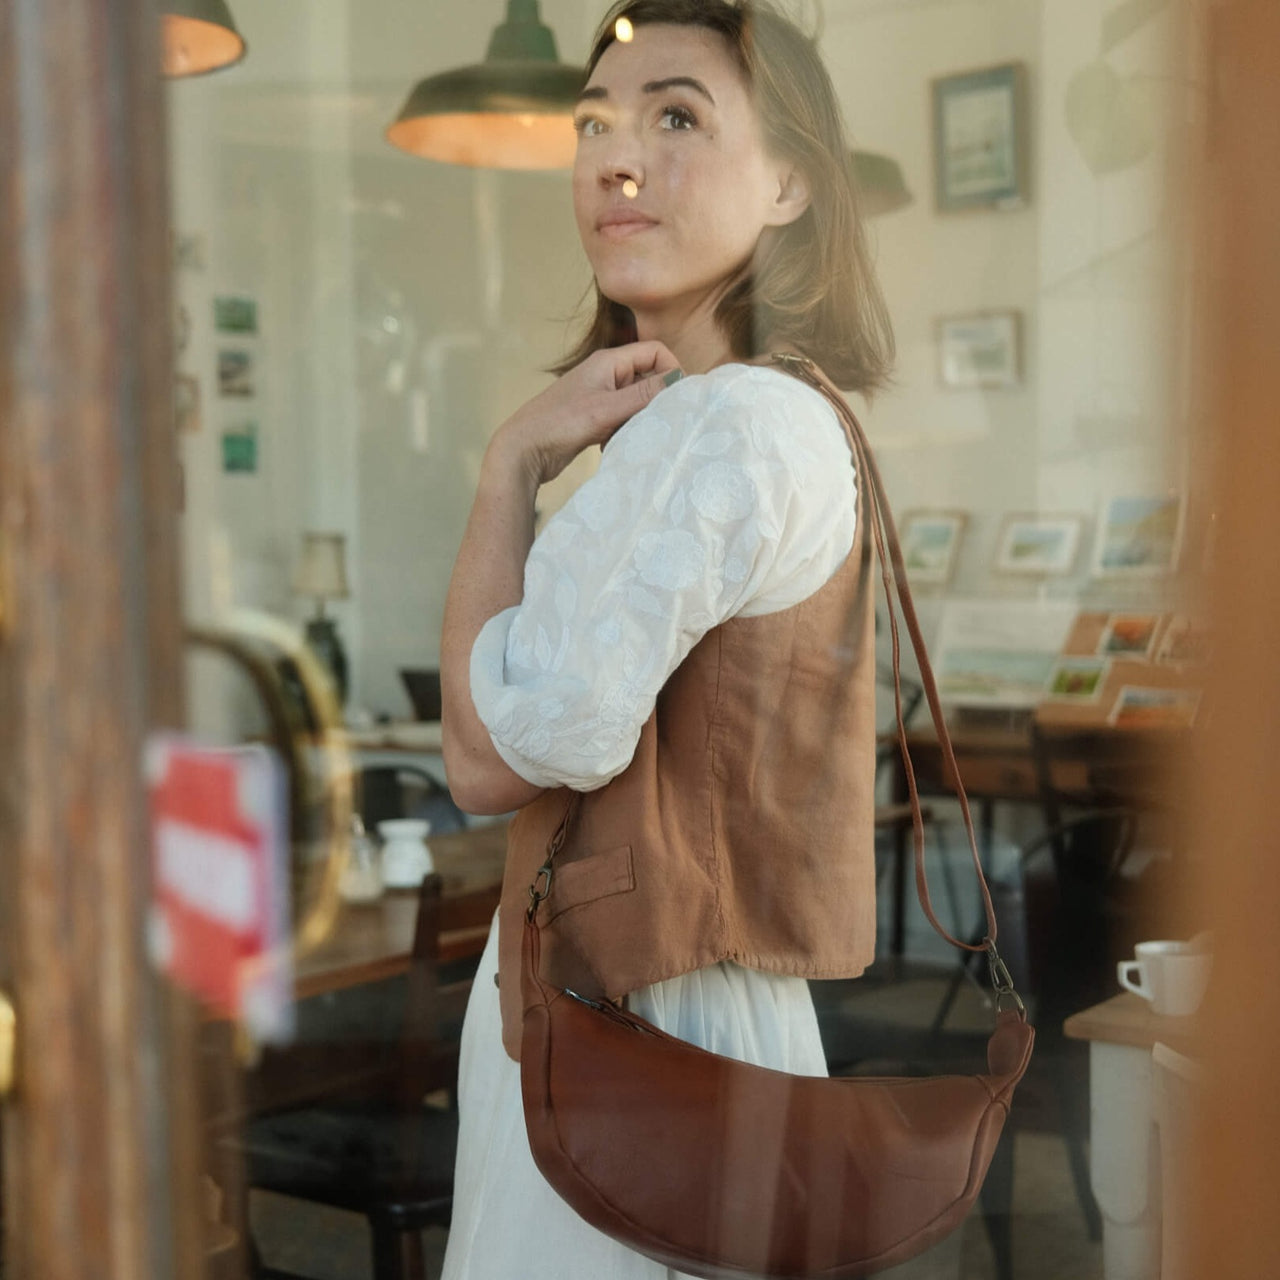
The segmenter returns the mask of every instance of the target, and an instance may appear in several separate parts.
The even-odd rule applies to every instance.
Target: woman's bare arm
[[[441,654],[445,770],[450,791],[462,810],[473,813],[500,813],[521,807],[539,794],[539,788],[521,778],[500,758],[472,702],[469,679],[471,649],[483,624],[504,609],[520,603],[524,563],[532,543],[537,479],[500,435],[495,437],[486,455],[473,505],[451,578],[445,609]]]
[[[597,352],[524,406],[497,430],[485,454],[477,491],[450,582],[444,617],[441,660],[445,768],[451,793],[464,811],[483,814],[508,812],[529,802],[542,790],[519,776],[499,755],[471,700],[470,655],[480,629],[496,614],[521,602],[524,565],[533,539],[534,505],[539,485],[559,474],[584,448],[604,442],[664,386],[664,377],[678,367],[674,357],[661,343],[645,342]]]

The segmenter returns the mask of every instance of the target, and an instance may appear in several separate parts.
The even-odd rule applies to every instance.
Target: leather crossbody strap
[[[960,949],[987,954],[992,984],[999,998],[1008,997],[1015,1007],[1022,1008],[1007,970],[996,949],[997,921],[978,849],[971,813],[960,777],[927,652],[912,599],[897,530],[878,469],[862,428],[841,392],[809,357],[775,352],[774,362],[820,392],[834,408],[850,444],[868,509],[857,517],[868,521],[879,560],[887,603],[891,638],[897,737],[909,793],[913,832],[915,879],[919,901],[932,927],[947,941]],[[925,694],[944,759],[953,780],[983,901],[987,935],[977,944],[957,939],[941,925],[932,907],[924,860],[924,826],[917,786],[908,746],[903,711],[900,669],[901,642],[895,606],[895,596],[913,646]],[[563,845],[581,803],[581,796],[574,792],[563,818],[548,843],[547,857],[530,888],[530,920],[549,891],[553,859]]]
[[[909,585],[897,531],[878,468],[860,423],[840,391],[810,358],[778,353],[772,359],[819,391],[834,408],[851,445],[870,509],[858,516],[869,520],[884,583],[891,637],[897,737],[909,793],[912,816],[916,886],[921,905],[930,923],[943,938],[957,947],[973,951],[992,951],[997,935],[997,922],[977,846],[972,817],[959,772]],[[911,639],[925,693],[945,763],[951,771],[984,907],[988,936],[976,945],[956,939],[940,923],[932,907],[925,866],[923,820],[914,770],[910,756],[903,713],[900,668],[900,635],[894,602],[895,596]]]

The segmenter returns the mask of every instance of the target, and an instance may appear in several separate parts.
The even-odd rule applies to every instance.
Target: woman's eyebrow
[[[687,87],[701,94],[715,107],[715,100],[705,85],[694,77],[684,76],[675,76],[647,82],[642,87],[642,91],[647,94],[659,93],[675,87]],[[589,100],[607,100],[609,96],[607,88],[603,86],[592,86],[583,90],[578,97],[579,102]]]

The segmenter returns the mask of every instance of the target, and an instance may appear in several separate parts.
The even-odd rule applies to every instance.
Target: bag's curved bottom
[[[675,1039],[633,1015],[595,1009],[536,983],[536,997],[525,1003],[521,1070],[525,1115],[535,1162],[552,1187],[591,1225],[663,1264],[705,1278],[760,1276],[778,1280],[854,1280],[905,1261],[939,1242],[962,1221],[975,1201],[1003,1127],[1013,1089],[1029,1061],[1034,1032],[1019,1015],[1003,1015],[989,1047],[989,1075],[922,1078],[833,1079],[796,1076],[738,1062]]]

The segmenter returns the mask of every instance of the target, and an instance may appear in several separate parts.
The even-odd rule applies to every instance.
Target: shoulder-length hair
[[[743,277],[727,291],[715,314],[737,358],[758,356],[763,342],[790,342],[816,361],[840,388],[869,395],[887,382],[895,354],[891,320],[875,274],[859,205],[842,115],[831,79],[811,38],[762,0],[616,0],[598,28],[587,64],[588,77],[614,38],[617,20],[625,16],[633,26],[660,23],[700,26],[720,33],[747,78],[769,153],[795,163],[810,183],[811,203],[797,220],[776,230]],[[636,324],[630,309],[606,298],[594,284],[595,313],[580,343],[551,371],[562,374],[596,350],[636,340]]]

